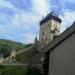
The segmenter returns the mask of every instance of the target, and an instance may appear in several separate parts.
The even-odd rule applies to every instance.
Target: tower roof
[[[46,22],[51,19],[52,19],[60,23],[61,23],[61,20],[58,16],[58,15],[53,12],[49,13],[46,17],[46,19],[45,17],[42,21],[41,19],[40,25]]]

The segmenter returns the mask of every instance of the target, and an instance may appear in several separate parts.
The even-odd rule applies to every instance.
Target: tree
[[[29,66],[27,71],[26,74],[27,75],[42,75],[41,70],[37,69],[39,68],[33,67],[32,68]]]

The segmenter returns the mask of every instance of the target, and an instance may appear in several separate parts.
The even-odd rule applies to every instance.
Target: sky
[[[49,13],[52,11],[54,11],[59,14],[59,16],[62,20],[60,31],[62,32],[70,26],[75,20],[75,0],[62,0],[64,1],[60,0],[0,0],[0,39],[8,39],[13,41],[20,42],[26,44],[33,43],[36,36],[39,37],[39,33],[40,27],[39,22],[41,21],[42,17],[44,17]]]

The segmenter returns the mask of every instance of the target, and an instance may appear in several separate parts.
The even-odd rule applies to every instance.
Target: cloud
[[[61,10],[64,12],[62,16],[59,17],[63,20],[62,21],[61,30],[60,28],[61,32],[62,32],[69,27],[70,27],[75,20],[75,16],[73,15],[75,15],[75,11],[71,11],[68,9],[64,10],[66,9]]]
[[[24,34],[21,35],[23,35],[21,41],[22,42],[27,43],[25,44],[31,43],[35,42],[34,41],[35,36],[34,33],[28,33]],[[27,36],[24,36],[25,35]]]
[[[23,34],[19,36],[23,36],[20,38],[23,38],[21,42],[25,43],[29,43],[30,41],[30,43],[34,42],[35,37],[39,35],[39,23],[42,17],[43,16],[47,14],[49,10],[48,11],[49,7],[48,9],[48,4],[47,0],[35,0],[37,1],[33,0],[32,3],[33,7],[32,5],[32,10],[28,12],[27,12],[23,10],[21,11],[17,10],[19,11],[15,13],[11,20],[11,22],[12,26],[22,29],[22,31],[25,31],[21,33]]]
[[[12,40],[18,41],[24,43],[30,43],[34,42],[35,37],[38,36],[39,36],[39,23],[42,17],[43,16],[47,14],[49,10],[49,6],[47,0],[32,0],[32,6],[30,11],[26,11],[25,9],[20,9],[15,6],[17,5],[15,5],[11,2],[9,0],[5,1],[7,0],[1,0],[0,3],[1,4],[2,1],[2,5],[1,6],[0,4],[0,9],[4,7],[5,8],[9,9],[13,12],[14,10],[14,14],[12,15],[8,15],[10,12],[9,10],[8,13],[6,13],[0,14],[1,17],[2,15],[3,19],[2,20],[3,23],[1,24],[0,22],[0,26],[3,28],[2,33],[2,34],[0,34],[1,35],[4,34],[2,35],[6,35],[3,37],[7,39],[8,38]],[[3,17],[4,14],[5,15],[6,15],[8,16],[6,16]],[[16,0],[15,2],[17,2]],[[4,12],[6,12],[5,10]]]
[[[56,1],[51,0],[51,2],[53,5],[53,9],[56,10],[56,11],[59,15],[62,21],[61,27],[60,30],[62,32],[68,28],[68,27],[72,25],[72,24],[75,20],[75,16],[74,18],[75,12],[75,6],[74,8],[75,4],[75,0],[65,0],[61,1],[63,0],[57,0],[59,1],[55,0]]]
[[[32,10],[36,13],[40,15],[38,16],[42,16],[47,15],[47,14],[49,11],[49,5],[48,0],[32,0],[33,4]]]
[[[4,7],[13,8],[14,7],[9,1],[5,0],[0,0],[0,7]]]
[[[26,44],[34,42],[34,40],[37,35],[38,38],[39,34],[39,23],[43,16],[46,16],[51,10],[55,9],[59,12],[61,12],[60,15],[61,20],[62,18],[61,31],[62,32],[68,27],[72,24],[75,19],[74,14],[75,16],[75,11],[73,10],[72,12],[71,9],[66,9],[65,7],[65,3],[69,2],[70,3],[74,3],[73,1],[75,0],[63,0],[61,3],[61,0],[56,1],[55,5],[50,3],[55,2],[52,0],[53,1],[49,0],[31,0],[31,5],[29,5],[27,1],[28,1],[30,0],[25,0],[25,4],[24,1],[24,0],[0,0],[0,29],[1,33],[0,34],[0,38],[4,38],[13,40],[24,43],[28,43]],[[13,12],[13,14],[9,14],[11,13]],[[29,9],[29,10],[26,9],[30,8]]]
[[[75,0],[62,0],[64,1],[59,0],[60,2],[65,4],[66,3],[75,3]]]
[[[32,2],[31,4],[32,0],[7,0],[9,1],[18,9],[29,11],[32,7]]]

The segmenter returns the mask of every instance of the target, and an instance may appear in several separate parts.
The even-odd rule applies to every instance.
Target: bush
[[[25,75],[42,75],[41,71],[37,68],[35,67],[29,68],[31,67],[29,67]]]
[[[8,66],[10,67],[6,66],[0,66],[0,75],[25,75],[25,72],[24,68],[17,66]]]

